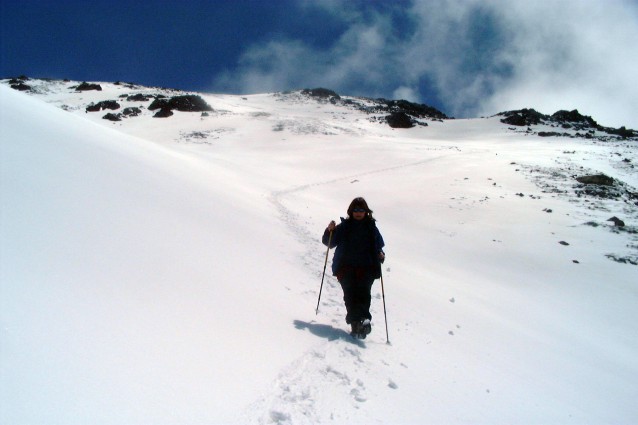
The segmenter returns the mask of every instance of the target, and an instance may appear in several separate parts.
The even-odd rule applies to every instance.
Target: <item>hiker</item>
[[[337,278],[343,290],[346,309],[346,322],[351,325],[353,336],[363,338],[371,332],[371,321],[372,317],[370,313],[371,289],[374,280],[381,276],[381,264],[386,259],[383,250],[384,242],[373,217],[372,212],[364,198],[358,196],[350,204],[347,211],[348,219],[341,218],[341,223],[337,225],[335,221],[331,221],[325,230],[322,239],[323,244],[332,248],[336,247],[332,264],[332,272]]]

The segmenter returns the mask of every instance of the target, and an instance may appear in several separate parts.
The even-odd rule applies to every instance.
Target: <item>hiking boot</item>
[[[370,319],[365,319],[361,322],[360,329],[361,333],[362,333],[365,335],[367,335],[371,333],[371,323]]]
[[[367,335],[371,332],[371,323],[369,319],[363,319],[361,320],[355,321],[351,323],[351,329],[352,327],[351,335],[356,338],[361,339],[365,339]]]

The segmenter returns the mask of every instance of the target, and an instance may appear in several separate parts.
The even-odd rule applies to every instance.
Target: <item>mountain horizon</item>
[[[516,110],[502,111],[494,115],[506,116],[504,123],[520,126],[524,126],[532,124],[537,124],[542,120],[546,122],[551,121],[561,126],[566,126],[569,122],[586,123],[592,128],[596,128],[610,134],[615,134],[625,138],[638,138],[638,130],[628,129],[624,125],[617,128],[605,127],[598,124],[591,116],[583,115],[576,109],[569,111],[565,109],[559,109],[549,116],[531,108],[523,107]],[[358,98],[376,101],[383,105],[385,111],[419,117],[424,117],[444,119],[454,119],[438,109],[426,104],[411,102],[404,99],[389,100],[382,98],[373,98],[357,96],[348,96],[352,98]],[[33,80],[67,82],[72,82],[68,79],[34,78],[23,75],[16,77],[8,77],[1,80],[16,90],[29,92],[34,90],[26,81]],[[282,93],[300,92],[309,96],[333,102],[341,98],[337,92],[328,88],[300,88]],[[132,82],[118,82],[111,82],[111,84],[152,89],[167,90],[171,92],[198,93],[175,88],[157,87],[148,87]],[[400,116],[391,121],[395,127],[408,128],[416,125],[416,121],[404,116]],[[102,90],[97,82],[90,83],[77,81],[74,87],[78,92],[89,90]],[[561,135],[559,132],[552,135]]]

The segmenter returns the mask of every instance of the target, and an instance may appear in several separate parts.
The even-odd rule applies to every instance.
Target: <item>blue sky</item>
[[[94,81],[122,81],[196,91],[246,94],[316,87],[328,87],[342,94],[406,99],[434,106],[451,116],[466,117],[489,115],[505,110],[532,107],[548,115],[559,109],[576,109],[605,125],[638,128],[638,84],[635,77],[638,66],[638,1],[632,0],[327,0],[141,1],[1,0],[0,77],[21,75]]]

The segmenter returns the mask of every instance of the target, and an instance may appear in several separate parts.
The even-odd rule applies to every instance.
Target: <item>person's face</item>
[[[353,218],[356,220],[361,220],[365,218],[366,214],[366,210],[362,208],[355,208],[352,210],[353,214]]]

